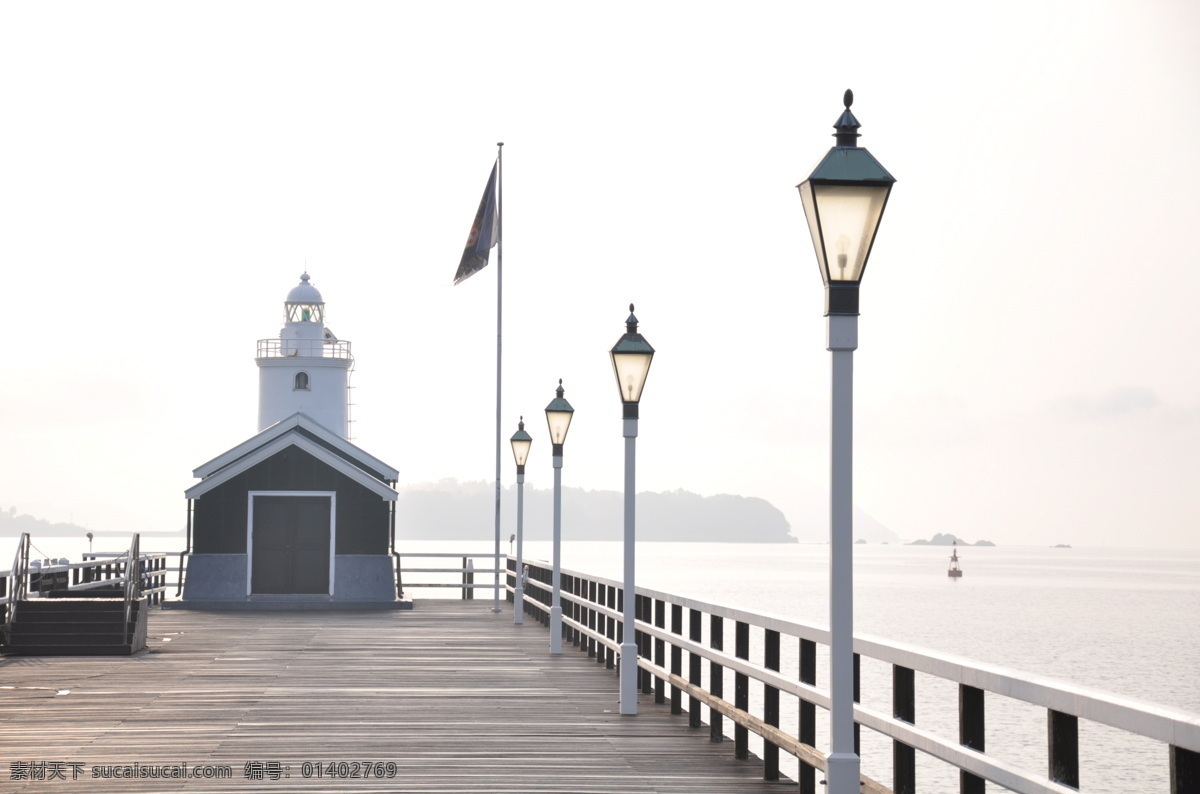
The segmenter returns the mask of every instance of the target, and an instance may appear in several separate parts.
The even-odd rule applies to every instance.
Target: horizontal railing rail
[[[859,701],[859,660],[866,658],[892,667],[892,714],[855,703],[856,748],[861,726],[892,741],[892,788],[864,776],[862,791],[916,793],[915,756],[916,750],[959,769],[961,792],[982,792],[985,780],[1020,794],[1062,794],[1079,791],[1079,719],[1163,743],[1172,793],[1200,792],[1200,715],[1045,677],[873,637],[855,637],[855,700]],[[670,702],[673,713],[682,714],[685,695],[690,726],[701,728],[701,705],[708,708],[712,740],[724,740],[724,719],[731,720],[735,757],[747,758],[749,732],[763,740],[764,779],[778,779],[780,749],[798,759],[800,791],[816,792],[815,770],[824,769],[824,753],[816,748],[816,708],[829,710],[829,692],[816,681],[816,647],[829,644],[829,631],[825,628],[638,587],[635,607],[640,689],[660,703]],[[610,669],[618,668],[623,632],[623,589],[618,581],[562,569],[563,638]],[[1040,773],[984,752],[985,692],[1045,709],[1047,716],[1047,771]],[[958,688],[959,735],[951,738],[915,724],[916,672],[952,683]],[[525,612],[548,627],[552,570],[546,563],[526,560]],[[780,731],[779,695],[794,697],[800,709],[796,736]],[[799,643],[798,677],[780,673],[780,648],[782,636]],[[751,681],[763,689],[759,713],[752,713],[749,694]],[[510,600],[515,589],[516,559],[508,557],[506,584]],[[727,673],[735,680],[732,703],[723,692]],[[725,626],[733,628],[733,654],[725,645]],[[751,632],[756,632],[757,659],[751,660]],[[703,665],[708,664],[708,688],[703,687]]]
[[[96,589],[112,589],[114,597],[124,595],[128,581],[129,555],[128,551],[116,553],[86,553],[82,562],[43,565],[39,567],[29,566],[21,577],[14,577],[12,570],[0,572],[0,605],[7,607],[15,602],[22,592],[28,597],[61,597]],[[168,553],[141,553],[136,568],[140,594],[147,597],[150,605],[161,605],[168,590],[167,575],[177,570],[167,567]],[[20,587],[15,586],[18,578]]]
[[[504,570],[493,567],[495,562],[495,552],[480,554],[465,554],[461,552],[396,552],[396,571],[397,579],[401,584],[401,592],[416,588],[456,588],[461,590],[461,597],[465,600],[473,599],[475,589],[487,589],[495,591],[497,586],[497,578],[493,575]],[[417,567],[406,566],[403,561],[407,558],[430,559],[461,559],[461,564],[457,566]],[[415,581],[407,577],[406,574],[446,574],[442,576]],[[473,560],[481,560],[486,559],[491,565],[487,567],[475,567]],[[490,576],[490,581],[475,581],[476,574],[485,574]]]

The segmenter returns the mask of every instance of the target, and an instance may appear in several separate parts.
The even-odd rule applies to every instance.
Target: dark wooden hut
[[[399,604],[393,559],[396,470],[298,412],[197,468],[192,474],[202,480],[184,493],[189,502],[188,548],[182,605],[235,608],[316,608]]]

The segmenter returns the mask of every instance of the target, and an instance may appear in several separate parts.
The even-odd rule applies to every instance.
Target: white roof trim
[[[233,462],[251,453],[261,446],[283,435],[294,428],[301,427],[360,462],[366,467],[383,475],[385,479],[394,481],[399,479],[399,471],[381,461],[345,439],[325,428],[302,413],[296,413],[274,424],[245,441],[197,468],[193,472],[193,477],[206,478]]]
[[[187,499],[198,498],[219,485],[231,479],[290,446],[295,446],[304,451],[388,501],[395,501],[398,495],[396,491],[332,452],[300,435],[291,433],[271,441],[205,479],[184,492]]]

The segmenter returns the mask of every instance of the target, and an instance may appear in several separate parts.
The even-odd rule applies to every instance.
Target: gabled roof
[[[259,448],[293,430],[299,430],[307,437],[384,481],[396,481],[400,475],[398,471],[340,436],[325,428],[302,413],[296,413],[274,424],[242,443],[195,469],[192,476],[203,479],[208,477],[242,457],[250,454]]]
[[[194,470],[193,475],[203,480],[185,491],[185,498],[196,498],[291,446],[295,446],[388,501],[395,501],[398,493],[386,483],[398,479],[398,471],[380,461],[346,440],[329,431],[302,414],[297,413],[267,429]]]

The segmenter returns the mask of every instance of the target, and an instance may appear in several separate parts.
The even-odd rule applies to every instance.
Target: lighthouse
[[[324,300],[306,272],[284,301],[284,323],[278,337],[259,340],[255,359],[260,375],[257,434],[192,470],[200,481],[184,491],[188,504],[188,547],[184,554],[184,590],[178,608],[229,609],[270,609],[409,608],[412,602],[402,597],[395,550],[395,508],[398,471],[349,441],[348,379],[354,363],[349,342],[337,339],[327,325]]]
[[[350,341],[338,340],[325,323],[326,311],[324,300],[306,272],[300,278],[300,283],[289,292],[284,303],[284,324],[277,338],[259,339],[255,361],[259,370],[258,431],[263,430],[297,413],[302,413],[318,424],[344,438],[349,439],[349,376],[353,363]]]

